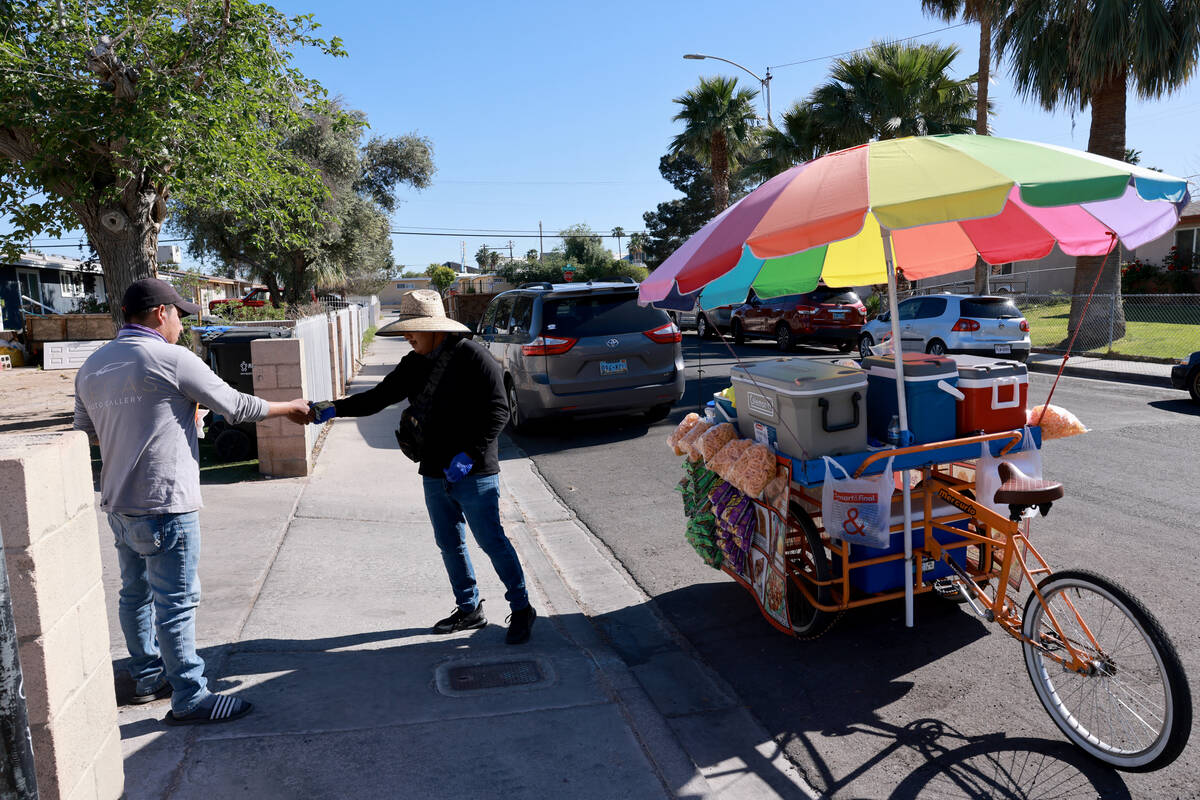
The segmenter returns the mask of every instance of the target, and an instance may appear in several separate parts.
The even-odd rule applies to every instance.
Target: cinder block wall
[[[251,357],[254,365],[253,376],[255,395],[269,401],[286,401],[304,396],[304,378],[305,366],[303,341],[299,339],[260,339],[251,341]],[[296,477],[309,475],[312,468],[313,426],[296,424],[285,418],[274,418],[256,424],[260,469],[260,473],[283,477]]]
[[[124,780],[105,603],[88,442],[84,433],[0,435],[0,529],[9,578],[34,750],[39,793],[43,800],[114,800],[123,794]]]

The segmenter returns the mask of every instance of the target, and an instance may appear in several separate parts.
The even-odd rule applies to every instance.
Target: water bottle
[[[900,423],[898,415],[893,415],[887,429],[887,442],[893,445],[898,445],[900,437]]]

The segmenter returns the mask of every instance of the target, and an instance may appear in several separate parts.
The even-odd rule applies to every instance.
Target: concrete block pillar
[[[303,341],[299,339],[260,339],[251,341],[251,355],[254,368],[253,372],[254,392],[258,397],[270,401],[285,401],[305,396],[305,365]],[[260,469],[260,473],[283,477],[298,477],[310,474],[312,467],[313,426],[296,424],[285,418],[273,418],[256,424]]]
[[[40,796],[44,800],[114,800],[123,794],[124,779],[101,566],[88,441],[82,432],[51,434],[0,434],[0,528],[3,532],[3,559],[8,571]]]

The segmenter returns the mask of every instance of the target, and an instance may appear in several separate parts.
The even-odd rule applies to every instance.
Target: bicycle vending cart
[[[724,415],[730,426],[682,423],[670,444],[687,457],[679,489],[684,499],[688,538],[707,563],[724,571],[752,595],[768,623],[802,640],[820,636],[846,611],[875,603],[909,601],[916,595],[932,592],[958,596],[972,611],[1021,642],[1025,664],[1039,700],[1068,739],[1088,753],[1118,769],[1150,772],[1174,761],[1187,744],[1192,718],[1190,688],[1176,649],[1158,621],[1137,598],[1109,578],[1084,570],[1054,570],[1028,539],[1031,515],[1044,515],[1065,492],[1061,484],[1025,475],[1018,465],[1041,447],[1041,429],[1035,426],[908,446],[848,453],[827,459],[796,457],[738,437],[732,426],[736,422],[726,401]],[[829,530],[822,512],[827,475],[843,470],[848,477],[886,480],[888,468],[901,477],[899,490],[887,481],[887,545],[873,548],[855,542],[855,515],[842,516],[843,530]],[[991,502],[977,498],[984,468],[997,470],[990,483]],[[770,480],[763,480],[762,451],[771,454]],[[740,472],[734,468],[757,453],[759,465]]]

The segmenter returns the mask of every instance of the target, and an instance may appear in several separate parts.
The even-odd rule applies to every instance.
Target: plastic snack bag
[[[744,439],[733,439],[722,448],[707,466],[727,481],[730,471],[744,453],[754,442]]]
[[[698,441],[694,449],[698,449],[706,463],[710,463],[725,445],[737,436],[736,429],[730,423],[720,423],[707,431]]]
[[[671,433],[668,438],[668,443],[678,457],[686,454],[680,447],[679,444],[680,439],[689,432],[692,427],[700,421],[699,415],[695,413],[688,413],[679,424],[674,432]]]
[[[852,478],[838,462],[827,456],[823,459],[827,469],[822,491],[822,514],[825,530],[830,537],[848,543],[877,548],[887,547],[891,541],[889,532],[891,501],[894,485],[891,458],[887,463],[882,474],[873,477]],[[841,472],[841,477],[836,477],[836,472]]]
[[[1042,426],[1042,441],[1069,437],[1089,431],[1083,424],[1073,413],[1061,407],[1053,405],[1046,406],[1038,405],[1028,412],[1026,424]],[[1043,408],[1046,412],[1043,418]]]
[[[730,471],[729,481],[751,497],[759,497],[766,486],[776,475],[776,460],[770,449],[761,444],[752,444],[745,452]]]
[[[689,461],[699,461],[700,455],[695,449],[695,444],[702,435],[712,427],[710,423],[703,421],[698,421],[678,442],[677,449],[682,451],[687,457]]]

